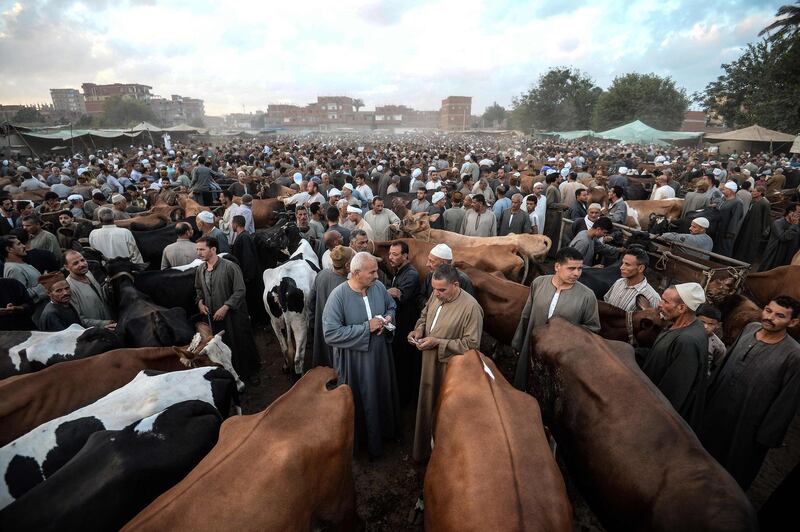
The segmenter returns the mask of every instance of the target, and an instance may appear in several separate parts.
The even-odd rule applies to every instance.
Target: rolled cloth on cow
[[[682,300],[693,312],[702,304],[705,303],[706,299],[705,293],[700,284],[693,282],[685,283],[675,285],[675,288]]]
[[[201,211],[201,212],[197,214],[197,219],[205,223],[213,224],[214,222],[214,215],[209,211]]]
[[[448,245],[439,243],[431,250],[430,254],[442,259],[447,260],[453,260],[453,256],[451,248]]]
[[[708,219],[704,217],[699,217],[694,219],[693,219],[691,223],[703,228],[708,229],[710,225],[710,223]]]

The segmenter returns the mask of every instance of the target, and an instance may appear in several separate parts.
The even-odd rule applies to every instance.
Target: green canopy
[[[668,131],[664,131],[653,128],[638,120],[632,122],[606,131],[596,133],[596,137],[613,140],[617,140],[624,144],[657,144],[662,145],[671,140],[678,140],[695,139],[700,137],[703,133]]]

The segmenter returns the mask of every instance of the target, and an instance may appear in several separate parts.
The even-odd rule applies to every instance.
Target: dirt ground
[[[416,467],[410,457],[415,415],[415,404],[402,409],[402,428],[400,441],[384,443],[384,457],[371,462],[365,453],[355,454],[354,471],[359,516],[366,522],[366,531],[422,530],[422,524],[409,524],[408,516],[422,490],[424,472]],[[256,344],[260,349],[263,362],[259,386],[249,388],[242,397],[244,414],[250,414],[262,410],[291,387],[292,381],[281,370],[282,361],[278,345],[268,325],[255,329]],[[769,453],[760,473],[748,494],[756,509],[760,507],[789,471],[800,462],[800,414],[790,428],[785,447],[773,450]],[[573,505],[574,531],[595,531],[604,529],[571,482],[563,463],[559,463],[566,481],[568,494]],[[509,348],[502,346],[495,350],[494,340],[485,339],[481,350],[490,356],[494,354],[496,363],[506,378],[512,380],[515,359]]]

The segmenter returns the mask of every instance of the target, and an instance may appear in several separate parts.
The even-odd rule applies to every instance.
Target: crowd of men
[[[764,307],[761,321],[749,324],[732,345],[725,346],[717,336],[722,320],[698,283],[678,283],[659,294],[645,278],[650,258],[640,247],[626,247],[615,238],[615,225],[627,222],[626,190],[642,162],[655,166],[651,200],[684,197],[683,215],[712,208],[718,220],[715,240],[708,236],[709,218],[692,217],[688,232],[667,232],[659,238],[693,247],[688,253],[713,252],[759,264],[762,271],[789,263],[800,247],[800,208],[796,191],[777,220],[771,220],[769,197],[785,189],[787,174],[799,171],[800,160],[773,154],[733,154],[725,159],[704,150],[516,141],[509,147],[466,136],[362,141],[330,138],[278,139],[267,144],[241,141],[214,148],[205,144],[117,149],[68,158],[3,160],[0,175],[5,181],[0,198],[0,253],[3,265],[0,329],[60,331],[72,324],[115,328],[115,312],[81,252],[72,249],[56,226],[76,232],[89,221],[88,245],[107,258],[124,257],[137,264],[144,261],[131,231],[115,224],[149,208],[155,202],[173,203],[183,191],[203,206],[221,207],[198,213],[195,227],[184,221],[175,225],[176,241],[163,250],[160,268],[180,267],[200,259],[195,278],[197,312],[233,344],[234,368],[256,386],[260,362],[249,323],[262,307],[251,204],[265,183],[283,188],[279,195],[322,264],[310,297],[311,351],[306,366],[332,365],[355,393],[357,438],[372,456],[381,456],[383,440],[398,437],[400,406],[418,403],[412,457],[422,463],[430,456],[434,405],[449,357],[481,346],[484,314],[468,275],[455,267],[453,249],[438,243],[428,255],[427,271],[419,272],[410,263],[407,243],[391,242],[388,263],[381,266],[369,250],[370,241],[392,240],[402,221],[387,199],[407,192],[410,214],[424,213],[431,228],[480,237],[527,233],[552,236],[555,272],[534,279],[511,346],[519,353],[528,353],[531,330],[556,315],[597,333],[600,329],[597,297],[577,280],[584,269],[619,260],[621,276],[602,299],[626,312],[655,307],[668,323],[649,350],[636,350],[640,366],[712,453],[745,488],[753,481],[768,448],[779,445],[796,410],[800,393],[800,345],[786,333],[800,321],[800,303],[788,296],[776,297]],[[524,389],[529,369],[527,356],[518,357],[516,385]],[[43,215],[58,214],[54,232],[43,229]],[[598,185],[608,192],[603,204],[589,201]],[[13,198],[42,189],[41,202]],[[560,247],[563,216],[573,223]],[[523,175],[531,178],[529,194],[524,193]],[[238,265],[219,256],[231,252]]]

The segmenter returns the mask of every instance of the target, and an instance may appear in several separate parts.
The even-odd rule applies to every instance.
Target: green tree
[[[14,122],[19,123],[34,123],[45,122],[44,118],[38,110],[34,107],[27,106],[18,110],[14,117]]]
[[[759,32],[759,37],[769,33],[775,30],[779,30],[770,37],[774,39],[781,37],[791,39],[800,35],[800,0],[795,3],[798,5],[784,5],[780,7],[776,13],[776,20]]]
[[[505,108],[501,106],[495,102],[492,106],[487,107],[485,111],[482,116],[483,121],[486,126],[493,126],[501,123],[505,120],[507,116],[507,112]]]
[[[532,128],[545,131],[589,129],[594,107],[602,91],[590,77],[575,69],[558,67],[551,69],[540,77],[537,83],[527,92],[514,99],[511,117],[515,128],[526,131]]]
[[[678,88],[670,77],[663,77],[653,74],[630,73],[614,79],[609,89],[600,96],[594,109],[593,123],[595,131],[604,131],[638,119],[652,127],[664,130],[679,130],[690,101],[683,88]]]
[[[116,96],[108,99],[105,103],[102,123],[106,126],[124,127],[131,126],[143,121],[154,123],[158,120],[153,111],[146,103],[135,100],[126,99]]]
[[[733,62],[721,65],[724,73],[711,83],[700,93],[695,95],[695,100],[700,103],[707,112],[716,114],[721,117],[726,126],[734,128],[746,127],[755,124],[772,129],[793,133],[800,131],[800,45],[800,33],[787,32],[785,36],[779,36],[749,44],[743,54]]]

